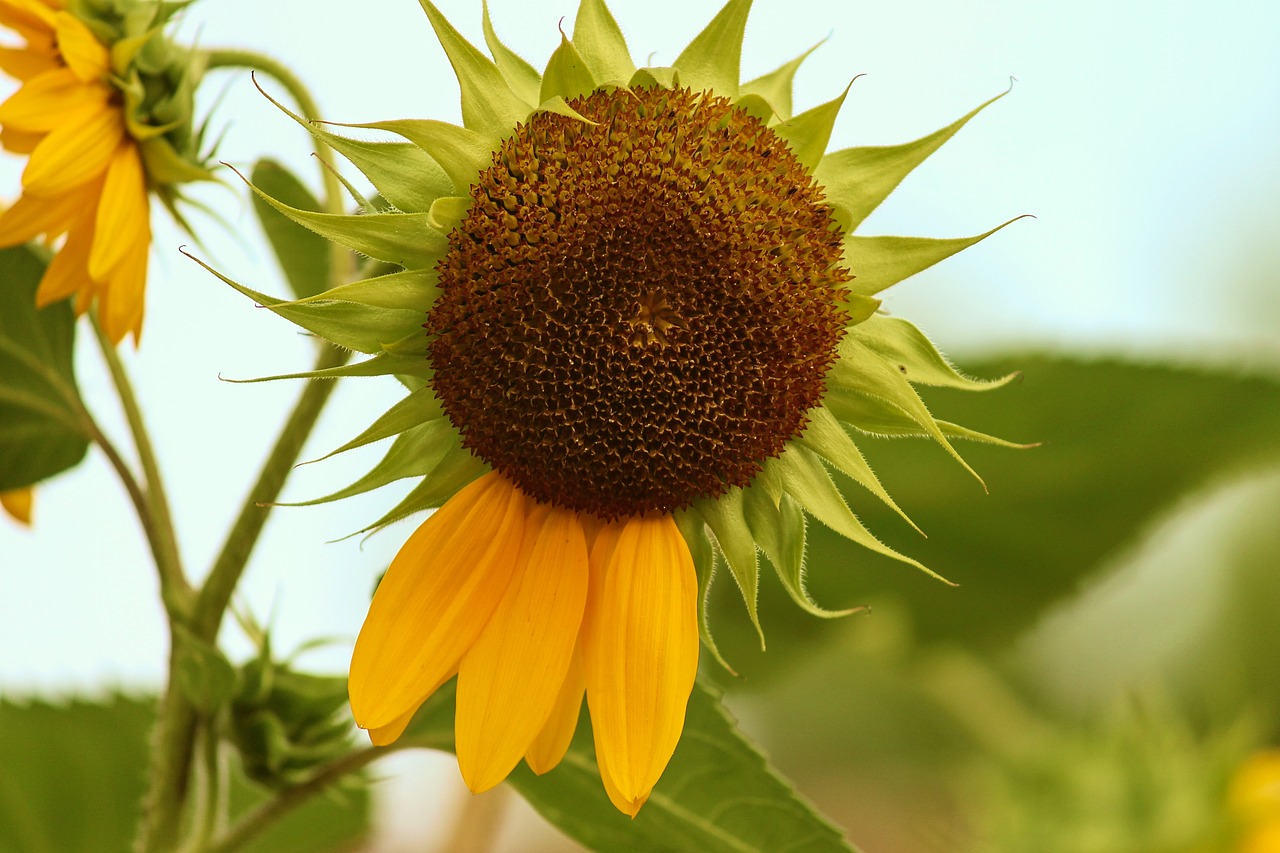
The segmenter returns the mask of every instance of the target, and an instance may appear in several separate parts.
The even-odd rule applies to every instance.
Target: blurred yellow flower
[[[138,145],[127,132],[120,94],[111,83],[111,53],[84,22],[63,8],[63,0],[0,0],[0,23],[27,39],[25,48],[0,50],[0,68],[22,82],[21,88],[0,106],[0,144],[10,151],[29,156],[22,177],[22,196],[0,216],[0,246],[16,245],[42,235],[51,241],[65,234],[66,240],[47,269],[36,296],[40,306],[75,295],[78,313],[97,300],[104,333],[115,343],[132,331],[136,339],[141,330],[151,229],[146,177]]]
[[[33,487],[26,487],[3,492],[0,492],[0,506],[11,516],[18,521],[26,525],[31,525],[34,491]]]
[[[1237,769],[1231,781],[1228,793],[1229,806],[1234,819],[1244,830],[1236,849],[1238,853],[1280,853],[1280,748],[1255,753]]]

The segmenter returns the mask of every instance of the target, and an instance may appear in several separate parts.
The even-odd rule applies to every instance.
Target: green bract
[[[793,116],[792,79],[804,55],[755,80],[739,82],[739,60],[750,0],[731,0],[668,68],[637,68],[617,24],[602,0],[582,0],[571,37],[564,36],[541,74],[501,43],[485,9],[484,32],[489,56],[462,37],[428,0],[420,1],[460,83],[463,127],[424,118],[342,125],[309,122],[280,107],[309,132],[349,159],[375,187],[381,199],[369,210],[345,216],[297,208],[251,184],[260,198],[293,221],[378,262],[370,277],[303,299],[278,300],[222,277],[233,287],[292,322],[342,347],[373,356],[356,364],[295,377],[397,375],[412,392],[335,453],[387,438],[394,439],[382,461],[353,485],[311,503],[351,496],[403,478],[422,478],[406,498],[363,531],[375,530],[414,512],[435,508],[489,468],[467,448],[436,396],[424,318],[438,296],[437,266],[450,251],[449,234],[466,218],[480,174],[499,162],[498,149],[518,129],[545,112],[596,125],[573,108],[576,99],[596,91],[678,87],[730,99],[742,112],[763,123],[786,144],[830,205],[831,218],[844,234],[841,265],[854,276],[841,295],[848,324],[826,378],[822,403],[807,411],[807,426],[763,465],[750,484],[671,508],[691,549],[705,595],[718,564],[729,568],[755,621],[761,550],[799,606],[819,616],[835,616],[811,600],[803,585],[806,515],[873,551],[925,568],[879,542],[856,517],[829,473],[838,470],[903,515],[864,459],[857,444],[865,435],[929,437],[962,463],[951,442],[955,438],[1008,443],[933,417],[915,389],[920,384],[980,391],[1002,386],[1013,376],[985,382],[961,375],[911,323],[879,313],[877,293],[1000,230],[956,240],[856,235],[854,231],[903,179],[989,102],[925,138],[898,146],[825,150],[845,95]],[[397,141],[367,142],[342,135],[341,126],[390,133]],[[704,641],[715,649],[703,618]]]

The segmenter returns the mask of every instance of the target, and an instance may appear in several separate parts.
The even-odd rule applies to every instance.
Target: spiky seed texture
[[[198,151],[202,135],[193,118],[193,94],[202,72],[199,55],[170,42],[162,33],[163,26],[182,4],[149,0],[0,0],[0,26],[19,35],[26,45],[0,51],[0,69],[22,84],[0,107],[0,146],[28,158],[22,177],[22,196],[0,216],[0,246],[15,245],[41,236],[59,248],[36,294],[40,305],[74,296],[77,312],[97,303],[103,330],[114,343],[141,332],[151,230],[149,197],[154,194],[182,221],[175,208],[183,182],[212,179]]]
[[[582,0],[573,29],[540,73],[501,43],[485,9],[486,55],[464,38],[428,0],[419,0],[461,83],[463,125],[409,118],[344,126],[398,135],[400,144],[372,144],[288,114],[351,161],[378,190],[381,205],[350,216],[304,212],[252,189],[292,220],[384,264],[379,274],[300,301],[277,300],[216,273],[240,292],[331,342],[373,356],[353,365],[303,377],[397,375],[414,391],[335,453],[394,436],[385,458],[364,479],[321,500],[341,499],[401,478],[422,478],[404,500],[366,530],[439,506],[406,542],[379,586],[352,656],[350,694],[353,712],[376,744],[396,740],[426,697],[458,674],[457,749],[462,774],[474,791],[497,784],[521,758],[543,773],[565,754],[585,689],[604,788],[619,810],[635,815],[676,748],[697,663],[699,638],[719,658],[701,606],[716,563],[729,568],[754,620],[761,550],[796,603],[814,614],[833,616],[810,599],[803,584],[805,514],[871,550],[925,568],[882,544],[858,521],[829,473],[838,470],[897,510],[857,446],[867,435],[928,436],[958,460],[952,438],[1009,443],[932,417],[917,392],[918,384],[986,391],[1005,383],[964,377],[909,322],[878,313],[877,293],[990,235],[945,240],[856,234],[856,229],[905,176],[987,105],[920,140],[896,146],[825,151],[843,96],[793,116],[790,87],[799,59],[748,83],[739,81],[739,56],[750,0],[731,0],[668,68],[637,68],[604,0]]]

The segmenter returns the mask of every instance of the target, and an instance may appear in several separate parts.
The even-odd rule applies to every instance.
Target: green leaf
[[[35,306],[35,294],[47,263],[32,247],[20,246],[0,249],[0,439],[0,492],[31,485],[77,465],[87,452],[88,437],[78,410],[80,405],[73,365],[75,318],[70,302],[64,300],[39,310]]]
[[[957,642],[984,649],[1004,648],[1051,607],[1078,591],[1128,554],[1153,523],[1198,491],[1226,476],[1280,461],[1280,381],[1231,369],[1199,369],[1026,354],[995,361],[964,362],[979,376],[1021,371],[1024,379],[994,394],[976,395],[945,388],[929,391],[930,406],[951,420],[1017,439],[1044,442],[1024,452],[978,443],[965,452],[988,479],[990,495],[975,494],[971,481],[916,441],[867,442],[861,445],[889,490],[931,535],[924,541],[895,523],[892,512],[871,504],[860,512],[863,521],[892,547],[903,549],[960,584],[953,589],[899,570],[890,561],[871,554],[852,555],[843,539],[815,525],[809,528],[808,588],[817,599],[837,608],[882,599],[900,600],[922,642]],[[738,603],[727,595],[713,604],[719,647],[749,681],[794,664],[790,655],[812,649],[831,628],[804,615],[769,584],[762,584],[760,608],[770,627],[770,654],[760,655],[752,626],[737,616]],[[857,487],[841,478],[840,486],[851,496]]]
[[[521,762],[508,780],[542,816],[584,847],[603,853],[743,853],[857,853],[856,849],[776,772],[738,728],[735,720],[721,704],[719,692],[698,682],[691,693],[681,741],[651,797],[634,820],[619,813],[608,800],[599,777],[588,719],[584,714],[568,752],[559,766],[539,778]],[[454,680],[435,692],[414,717],[403,737],[419,746],[453,750]]]
[[[530,108],[539,103],[540,76],[534,67],[507,47],[498,37],[493,27],[487,0],[482,3],[484,35],[486,43],[498,67],[511,90]]]
[[[176,646],[174,655],[176,662],[176,681],[182,691],[195,707],[205,714],[212,715],[230,700],[236,688],[236,674],[232,665],[218,649],[202,640],[180,624],[175,626]]]
[[[847,286],[850,291],[867,296],[876,294],[983,240],[1022,217],[1018,217],[977,236],[965,238],[941,239],[915,237],[846,235],[844,239],[844,266],[854,273],[855,279]]]
[[[1001,388],[1021,375],[1015,372],[994,380],[979,380],[964,376],[945,358],[919,329],[907,321],[899,318],[880,315],[872,317],[849,331],[849,335],[859,341],[887,362],[897,366],[898,372],[911,383],[955,388],[972,391],[985,391]]]
[[[155,700],[115,696],[99,703],[73,699],[62,704],[0,700],[0,823],[0,850],[28,853],[113,853],[132,849],[142,805]],[[286,816],[243,849],[247,853],[303,853],[359,847],[370,826],[370,800],[364,787],[349,779],[338,796],[317,797]],[[233,814],[240,814],[265,802],[264,792],[234,775],[230,800]]]
[[[461,107],[464,127],[496,142],[509,135],[516,125],[528,117],[530,109],[510,88],[498,66],[464,38],[457,31],[429,0],[419,0],[457,76],[461,93]]]
[[[852,232],[898,185],[906,176],[960,130],[966,123],[993,102],[1005,95],[1001,94],[984,103],[952,124],[913,142],[896,146],[850,148],[826,154],[814,171],[815,179],[823,186],[827,200],[839,208],[846,220],[842,224],[846,232]]]
[[[573,42],[578,52],[587,65],[594,80],[599,84],[630,80],[636,69],[629,53],[625,38],[614,18],[603,0],[581,0],[573,28]]]
[[[732,99],[738,95],[742,43],[752,0],[729,0],[706,27],[692,40],[675,61],[674,66],[679,69],[681,84],[696,91],[709,90],[718,95]]]
[[[635,820],[620,814],[608,801],[599,778],[588,725],[580,725],[569,752],[557,768],[538,778],[522,764],[511,774],[510,783],[549,821],[586,848],[604,853],[752,853],[857,853],[854,847],[780,776],[740,731],[715,692],[698,683],[690,698],[682,738],[661,780]]]
[[[329,243],[324,237],[289,219],[255,193],[252,197],[254,210],[290,287],[297,298],[304,298],[322,292],[329,285],[330,267]],[[251,171],[251,182],[268,195],[294,208],[319,212],[321,206],[306,186],[283,165],[271,159],[257,160]]]

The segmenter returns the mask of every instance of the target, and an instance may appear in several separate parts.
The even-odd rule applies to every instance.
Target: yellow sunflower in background
[[[500,42],[485,11],[486,56],[461,36],[429,1],[420,0],[461,84],[463,125],[405,119],[350,126],[398,134],[401,142],[367,142],[302,122],[364,172],[380,194],[360,215],[328,215],[299,210],[258,192],[289,218],[384,263],[374,276],[304,300],[283,301],[223,280],[285,317],[339,345],[375,355],[356,365],[307,376],[398,375],[412,392],[341,451],[396,435],[383,462],[333,500],[409,476],[425,479],[371,530],[420,510],[439,507],[401,547],[375,594],[352,657],[349,687],[354,718],[377,745],[397,740],[426,698],[457,674],[456,749],[462,775],[474,792],[496,786],[523,757],[536,773],[547,772],[565,755],[586,693],[602,782],[617,809],[635,816],[676,749],[698,664],[699,636],[718,657],[699,610],[717,565],[728,567],[754,620],[761,550],[798,604],[823,616],[803,587],[806,513],[869,549],[920,565],[880,544],[857,520],[828,473],[834,467],[894,507],[857,447],[854,435],[928,435],[954,455],[950,437],[999,441],[930,416],[912,383],[979,389],[998,386],[962,377],[912,325],[878,313],[877,292],[988,236],[949,240],[856,236],[852,232],[904,177],[982,108],[926,138],[900,146],[824,152],[844,96],[793,116],[791,86],[800,58],[751,82],[739,82],[739,59],[750,0],[731,0],[668,68],[636,68],[616,21],[601,0],[582,0],[573,30],[540,73]]]
[[[22,175],[22,196],[0,216],[0,247],[17,245],[42,235],[52,242],[65,236],[38,289],[37,302],[42,306],[74,295],[77,313],[96,303],[103,331],[114,344],[132,332],[136,341],[141,332],[151,230],[149,191],[156,190],[167,204],[173,204],[175,183],[210,177],[191,152],[196,138],[191,126],[191,96],[199,70],[189,63],[190,56],[157,35],[178,5],[128,0],[92,4],[69,0],[0,0],[0,24],[25,40],[25,45],[0,47],[0,68],[22,84],[0,107],[0,142],[6,150],[29,157]]]
[[[13,518],[25,525],[31,525],[34,497],[34,489],[29,487],[0,492],[0,507]]]

